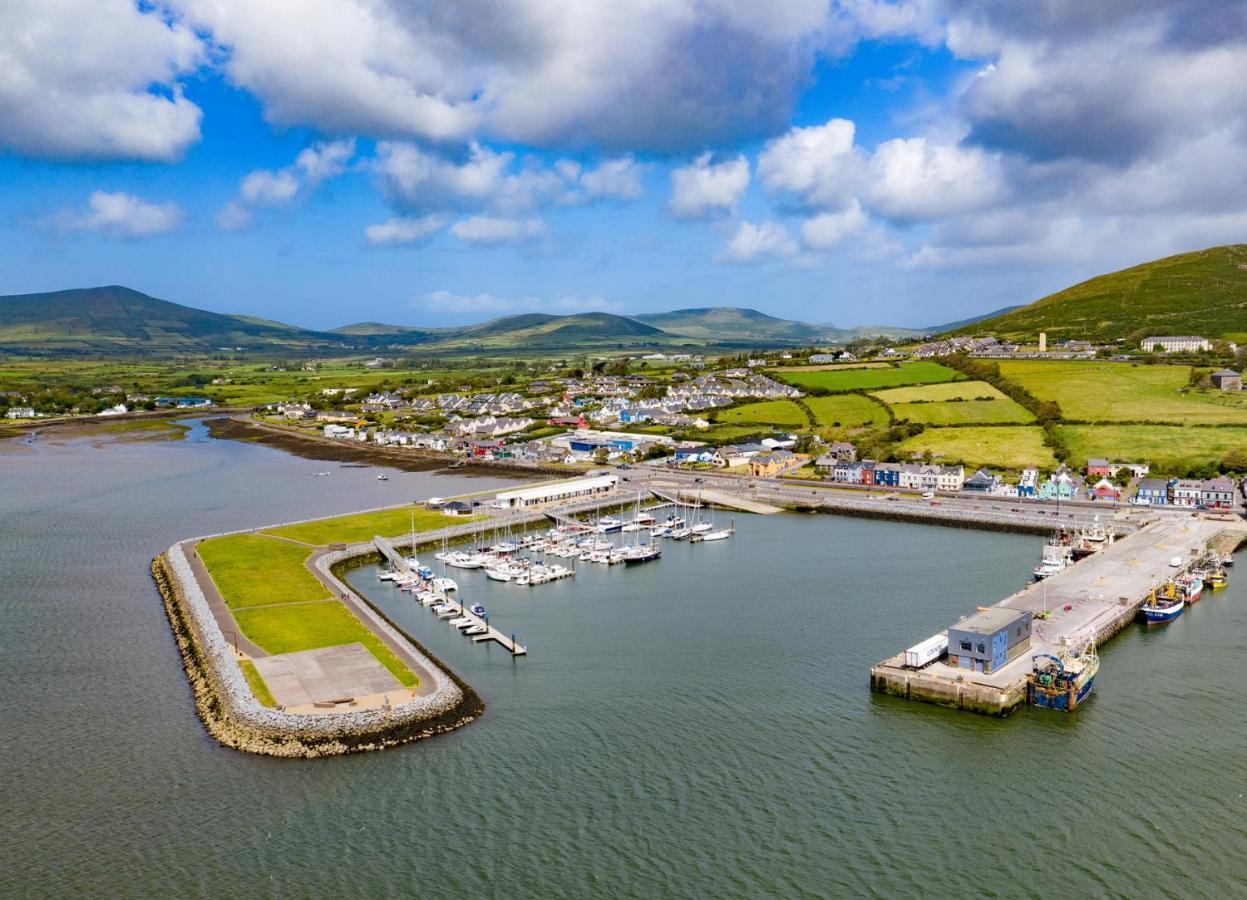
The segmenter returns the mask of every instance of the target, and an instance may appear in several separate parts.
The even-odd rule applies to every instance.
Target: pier
[[[1029,586],[987,609],[1001,608],[1034,614],[1029,647],[988,674],[938,661],[916,668],[907,666],[904,651],[876,664],[871,671],[871,687],[878,692],[990,714],[1005,715],[1025,702],[1027,681],[1034,654],[1058,654],[1064,645],[1101,644],[1132,622],[1154,586],[1182,572],[1214,543],[1220,543],[1227,529],[1234,531],[1234,546],[1245,537],[1241,527],[1212,519],[1192,518],[1158,520],[1120,539],[1111,546],[1038,583]],[[915,642],[926,636],[914,634]]]
[[[527,655],[526,648],[514,641],[513,637],[502,632],[488,623],[488,619],[477,616],[461,603],[442,591],[429,591],[438,599],[428,606],[445,605],[450,607],[457,613],[456,620],[461,618],[468,620],[460,626],[462,630],[484,629],[483,632],[472,635],[472,643],[485,643],[491,641],[498,643],[515,656]],[[385,537],[377,536],[372,541],[379,553],[397,570],[405,574],[412,574],[411,568],[406,558]]]

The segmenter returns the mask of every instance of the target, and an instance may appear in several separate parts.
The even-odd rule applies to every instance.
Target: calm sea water
[[[717,545],[669,545],[661,562],[631,569],[582,567],[576,579],[531,589],[488,583],[479,573],[458,573],[465,597],[484,602],[499,626],[516,631],[531,653],[521,661],[470,643],[362,568],[351,579],[482,693],[489,709],[480,721],[451,735],[378,754],[313,761],[283,761],[248,756],[216,746],[199,724],[146,563],[175,538],[488,486],[489,481],[367,470],[297,459],[267,448],[208,440],[198,428],[188,442],[0,449],[0,766],[3,770],[0,889],[4,895],[660,897],[851,896],[1227,896],[1247,891],[1247,723],[1239,701],[1247,676],[1247,569],[1163,631],[1131,630],[1108,646],[1095,698],[1074,717],[1036,712],[998,721],[870,695],[869,664],[1019,586],[1040,551],[1037,538],[825,517],[737,517],[737,538]]]

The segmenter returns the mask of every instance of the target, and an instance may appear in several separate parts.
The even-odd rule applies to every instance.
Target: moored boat
[[[1079,650],[1064,649],[1057,655],[1044,653],[1033,655],[1032,660],[1033,666],[1027,682],[1027,700],[1034,706],[1065,711],[1074,711],[1092,691],[1099,664],[1098,655],[1090,642]]]
[[[1140,608],[1140,612],[1146,624],[1155,624],[1169,622],[1181,615],[1186,604],[1183,594],[1174,582],[1168,581],[1159,589],[1153,589],[1148,598]]]

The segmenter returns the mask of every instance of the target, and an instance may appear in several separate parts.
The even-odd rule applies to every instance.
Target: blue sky
[[[811,322],[928,326],[1036,298],[1087,276],[1172,252],[1242,240],[1247,218],[1247,94],[1242,72],[1247,26],[1237,3],[1178,12],[1159,2],[1005,4],[930,0],[777,0],[764,9],[730,0],[621,0],[608,6],[567,0],[517,0],[500,11],[485,1],[427,8],[388,0],[308,0],[296,8],[225,0],[134,4],[128,0],[14,1],[0,37],[0,294],[118,283],[191,305],[325,328],[362,320],[439,326],[528,310],[642,312],[693,306],[740,305]]]

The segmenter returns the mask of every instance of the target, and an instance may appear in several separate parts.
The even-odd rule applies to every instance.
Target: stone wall
[[[152,573],[160,590],[191,686],[197,709],[208,731],[225,745],[250,752],[282,757],[316,757],[379,749],[449,731],[473,721],[483,710],[483,704],[471,689],[449,676],[441,665],[418,650],[386,621],[365,606],[361,614],[369,617],[369,626],[403,642],[407,653],[434,678],[435,690],[387,709],[378,708],[298,715],[264,707],[254,697],[232,650],[218,626],[180,544],[176,544],[153,562]],[[325,563],[328,568],[342,553]]]

